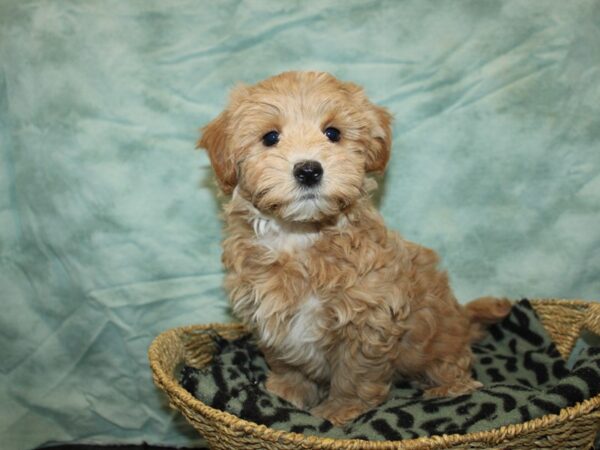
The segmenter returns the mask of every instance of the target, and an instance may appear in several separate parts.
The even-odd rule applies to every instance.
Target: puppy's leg
[[[267,390],[289,402],[298,408],[308,410],[320,401],[319,389],[316,383],[305,377],[302,373],[292,371],[282,373],[270,372],[267,377],[266,386]]]
[[[473,379],[470,371],[472,356],[470,349],[466,349],[453,360],[434,360],[425,371],[426,376],[430,387],[425,390],[425,397],[432,397],[457,396],[469,393],[484,386],[481,383]]]
[[[477,322],[486,325],[492,324],[500,321],[510,313],[512,306],[511,302],[507,299],[503,298],[487,297],[481,297],[471,301],[465,305],[465,310],[471,322]]]
[[[394,370],[388,360],[368,360],[362,356],[347,352],[332,370],[330,387],[328,397],[320,404],[311,410],[311,414],[328,420],[336,426],[340,426],[352,420],[377,406],[386,400],[390,389]]]
[[[268,391],[280,397],[289,402],[298,408],[307,410],[318,404],[322,397],[319,387],[315,382],[307,378],[301,371],[267,356],[267,361],[271,369],[267,376],[266,387]]]
[[[486,297],[482,297],[471,301],[464,306],[464,310],[471,323],[470,328],[470,338],[471,342],[476,342],[482,340],[487,334],[487,327],[505,318],[511,312],[512,304],[508,299],[502,298]]]

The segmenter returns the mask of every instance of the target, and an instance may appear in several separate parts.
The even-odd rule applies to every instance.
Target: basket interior
[[[537,322],[535,333],[544,335],[544,342],[522,343],[522,357],[543,354],[549,358],[547,374],[531,373],[523,376],[511,375],[510,345],[514,337],[504,330],[505,351],[495,356],[485,351],[490,342],[483,342],[475,350],[483,363],[477,378],[485,379],[486,388],[458,401],[454,399],[423,401],[416,392],[410,392],[409,387],[400,385],[393,395],[405,401],[401,406],[386,403],[377,414],[368,413],[344,429],[336,428],[292,407],[262,389],[266,367],[250,363],[258,360],[253,350],[246,348],[246,366],[235,367],[223,359],[223,350],[231,341],[246,334],[243,327],[220,329],[217,337],[214,330],[190,330],[182,335],[188,368],[184,374],[183,385],[200,398],[203,403],[219,410],[227,411],[242,419],[284,431],[296,432],[329,438],[347,438],[378,440],[400,440],[435,434],[479,432],[509,423],[518,423],[548,414],[554,414],[570,404],[595,396],[600,385],[600,373],[585,367],[579,367],[579,377],[588,374],[581,379],[570,379],[560,385],[552,384],[551,375],[564,379],[572,375],[564,365],[563,355],[574,345],[568,333],[563,333],[567,338],[562,346],[554,345],[546,333],[547,327]],[[221,370],[235,370],[242,384],[216,385],[213,380],[223,377],[214,373],[217,368]],[[235,358],[246,346],[251,344],[251,340],[243,338],[228,357]],[[524,310],[531,320],[539,309],[534,301]],[[516,317],[512,324],[520,323],[528,333],[532,333],[532,324]],[[542,323],[552,322],[552,312],[545,310],[539,315]],[[572,308],[572,315],[588,317],[583,306]],[[208,388],[205,393],[195,391],[198,384]],[[579,332],[587,322],[581,320],[575,327]],[[500,367],[489,363],[489,358],[501,361]],[[498,339],[499,329],[489,334]],[[543,385],[544,391],[534,389]],[[219,360],[212,360],[216,352]],[[244,374],[251,374],[250,378],[243,378]],[[496,390],[488,389],[493,384]],[[573,320],[565,320],[569,325]],[[206,368],[201,372],[196,368]],[[514,332],[514,326],[508,328]],[[460,418],[453,421],[448,418]]]

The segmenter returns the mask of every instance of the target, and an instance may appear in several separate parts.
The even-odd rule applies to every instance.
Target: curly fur
[[[235,314],[254,332],[271,368],[266,388],[294,404],[340,425],[385,401],[395,376],[409,377],[425,387],[427,396],[461,395],[482,386],[471,378],[472,355],[469,343],[482,335],[482,325],[496,321],[509,313],[509,301],[484,298],[463,307],[455,300],[445,272],[439,270],[436,252],[405,240],[385,226],[368,195],[377,185],[367,174],[385,170],[391,150],[391,114],[370,102],[360,87],[319,72],[287,72],[251,86],[239,86],[233,91],[228,108],[204,128],[198,145],[207,149],[221,190],[233,196],[225,208],[226,222],[223,259],[227,272],[225,284]],[[293,165],[304,160],[316,160],[323,166],[323,178],[316,187],[301,187],[293,175]],[[277,146],[265,147],[261,138],[273,129],[281,134]],[[333,126],[341,131],[341,141],[331,143],[322,131]]]

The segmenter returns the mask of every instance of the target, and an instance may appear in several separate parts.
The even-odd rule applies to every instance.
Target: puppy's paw
[[[491,324],[500,321],[510,313],[512,307],[512,303],[508,299],[491,297],[481,297],[470,302],[465,305],[467,313],[470,317],[471,321],[484,324]]]
[[[424,392],[424,398],[453,397],[468,394],[484,386],[481,382],[471,379],[466,380],[461,380],[451,385],[443,386],[438,386],[427,389]]]
[[[292,404],[299,409],[308,410],[318,404],[320,397],[320,392],[317,384],[306,378],[301,373],[289,372],[283,374],[279,374],[271,372],[268,376],[266,383],[266,387],[268,391],[282,398]]]
[[[353,401],[348,400],[346,401],[328,398],[319,405],[310,411],[313,415],[327,420],[336,426],[342,426],[369,410],[370,408],[363,403],[357,400]]]
[[[512,307],[512,303],[508,299],[504,298],[498,298],[490,303],[490,315],[496,319],[501,319],[507,316],[511,311]]]

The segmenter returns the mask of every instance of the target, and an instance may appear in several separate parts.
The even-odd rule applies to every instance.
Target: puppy
[[[438,258],[433,251],[405,240],[385,227],[381,216],[374,208],[368,195],[377,185],[368,175],[384,170],[390,157],[392,116],[384,109],[371,103],[358,85],[338,80],[327,73],[287,72],[253,85],[234,88],[227,108],[203,129],[198,145],[207,150],[220,189],[232,199],[224,206],[225,228],[223,263],[227,270],[225,283],[235,315],[254,333],[271,369],[265,387],[291,403],[339,426],[384,402],[396,375],[418,381],[427,396],[454,396],[469,393],[482,385],[471,377],[472,352],[469,344],[482,333],[482,326],[508,315],[510,304],[507,300],[481,299],[465,307],[459,305],[450,289],[447,274],[437,269]]]

